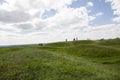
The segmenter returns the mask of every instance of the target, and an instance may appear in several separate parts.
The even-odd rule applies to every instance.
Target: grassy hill
[[[67,42],[62,42],[52,43],[44,45],[35,46],[21,47],[1,48],[0,49],[0,80],[120,80],[120,39],[112,39],[108,40],[99,40],[95,41],[87,40],[77,41],[71,42],[73,41]]]

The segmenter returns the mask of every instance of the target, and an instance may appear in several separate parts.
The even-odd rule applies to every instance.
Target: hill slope
[[[1,48],[0,51],[0,80],[120,80],[120,75],[119,77],[120,71],[120,46],[119,48],[120,44],[119,43],[120,39],[112,39],[114,40],[95,41],[83,41],[67,42],[63,42],[53,43],[42,46],[19,47],[5,48]]]

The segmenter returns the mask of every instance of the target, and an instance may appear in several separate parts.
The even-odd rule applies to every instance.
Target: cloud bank
[[[60,41],[65,40],[67,37],[70,41],[71,40],[75,37],[77,37],[80,39],[94,39],[107,38],[111,38],[120,37],[120,24],[118,24],[120,21],[120,6],[118,5],[119,1],[120,0],[106,0],[106,1],[111,3],[111,6],[114,12],[113,14],[118,16],[114,18],[113,17],[113,21],[118,22],[118,23],[113,24],[109,24],[97,26],[92,26],[91,27],[90,22],[94,20],[99,16],[101,16],[105,13],[100,12],[96,13],[97,14],[91,16],[89,11],[89,7],[94,7],[94,3],[90,2],[87,2],[86,5],[76,8],[69,7],[69,5],[71,5],[74,0],[59,0],[61,1],[55,0],[35,0],[37,1],[29,0],[6,0],[5,2],[0,5],[0,45],[5,45],[22,44],[39,43],[43,43]],[[49,15],[51,14],[47,13],[52,11],[56,11],[52,14],[53,15],[49,17]],[[46,16],[48,16],[47,18],[43,18],[43,15],[47,12]]]

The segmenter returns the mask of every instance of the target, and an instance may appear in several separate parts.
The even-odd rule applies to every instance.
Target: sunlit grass
[[[120,40],[116,39],[115,40],[97,41],[89,41],[91,40],[85,41],[66,42],[62,42],[37,46],[23,47],[0,48],[0,80],[120,80],[120,75],[119,77],[120,71],[120,48],[119,46],[120,44],[118,44]],[[117,44],[117,48],[116,46]]]

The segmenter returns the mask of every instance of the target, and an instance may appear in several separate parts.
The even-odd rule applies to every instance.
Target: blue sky
[[[104,38],[106,39],[120,37],[120,5],[117,3],[120,3],[120,0],[58,0],[34,0],[36,1],[30,0],[0,0],[0,45],[7,45],[24,44],[43,43],[62,41],[63,41],[67,38],[68,40],[72,40],[75,37],[79,37],[77,38],[81,40],[86,39],[92,39],[94,40]]]
[[[4,1],[5,0],[0,0],[0,4],[2,4]]]

